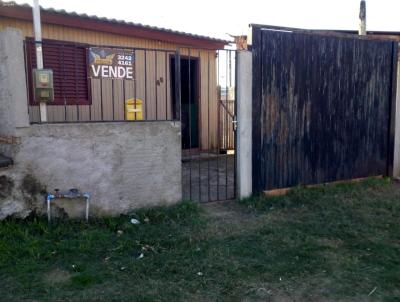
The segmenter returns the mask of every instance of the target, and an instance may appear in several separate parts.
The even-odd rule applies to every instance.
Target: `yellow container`
[[[137,99],[132,98],[125,101],[125,120],[133,121],[134,120],[143,120],[143,109],[142,111],[143,101],[139,99]]]

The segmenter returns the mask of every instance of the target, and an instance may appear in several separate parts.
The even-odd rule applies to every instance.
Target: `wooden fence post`
[[[360,12],[359,17],[360,21],[359,30],[359,35],[367,35],[366,22],[366,2],[365,0],[361,0],[360,5]]]

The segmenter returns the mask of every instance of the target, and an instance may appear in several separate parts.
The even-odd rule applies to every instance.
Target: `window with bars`
[[[87,71],[87,49],[85,45],[70,42],[53,40],[42,40],[43,58],[44,69],[53,69],[54,101],[48,104],[50,105],[91,105],[90,89]],[[36,66],[36,58],[35,43],[33,39],[27,37],[25,45],[28,83],[30,105],[38,105],[38,102],[35,102],[33,96],[33,80],[32,71]]]

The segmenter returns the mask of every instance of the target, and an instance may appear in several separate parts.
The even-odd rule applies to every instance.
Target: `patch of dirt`
[[[258,216],[253,213],[251,213],[244,207],[234,201],[216,201],[218,202],[213,202],[202,204],[201,205],[204,211],[206,216],[213,221],[220,223],[229,224],[247,223],[248,221],[252,220]]]
[[[246,297],[244,297],[242,301],[249,302],[259,302],[263,301],[274,302],[291,302],[306,301],[304,300],[303,300],[294,293],[293,294],[287,293],[283,290],[279,289],[273,289],[266,287],[258,287],[260,288],[255,288],[250,291],[246,293]]]
[[[258,215],[252,212],[247,211],[247,209],[233,201],[223,201],[219,202],[214,202],[203,204],[201,205],[207,218],[210,222],[208,225],[208,234],[213,233],[218,236],[223,236],[227,234],[236,234],[246,232],[251,232],[262,224],[264,224],[266,219],[266,215]]]
[[[49,283],[50,284],[55,284],[64,283],[70,280],[72,276],[72,274],[64,270],[63,270],[56,268],[46,273],[44,277],[45,282]]]
[[[248,216],[241,213],[238,211],[237,206],[234,201],[223,201],[219,202],[213,202],[201,204],[202,207],[207,215],[208,216],[212,218],[219,219],[225,219],[240,218],[244,216]]]
[[[343,243],[343,241],[339,239],[334,239],[322,238],[318,240],[318,243],[322,246],[332,248],[339,248]]]
[[[246,291],[242,300],[248,302],[264,301],[277,302],[332,302],[336,300],[328,298],[330,288],[332,285],[330,280],[323,276],[315,276],[302,280],[302,282],[287,281],[280,283],[259,283],[261,282],[250,283],[250,289]],[[248,283],[245,287],[249,287]]]

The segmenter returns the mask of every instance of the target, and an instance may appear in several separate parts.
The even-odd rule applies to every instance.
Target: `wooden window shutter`
[[[42,44],[43,52],[43,60],[44,68],[53,69],[54,101],[48,105],[91,105],[89,84],[87,74],[87,53],[86,46],[69,42],[50,40],[43,40]],[[33,84],[32,71],[36,66],[36,56],[34,39],[26,39],[26,54],[28,78],[30,101],[30,105],[38,105],[33,98]]]

